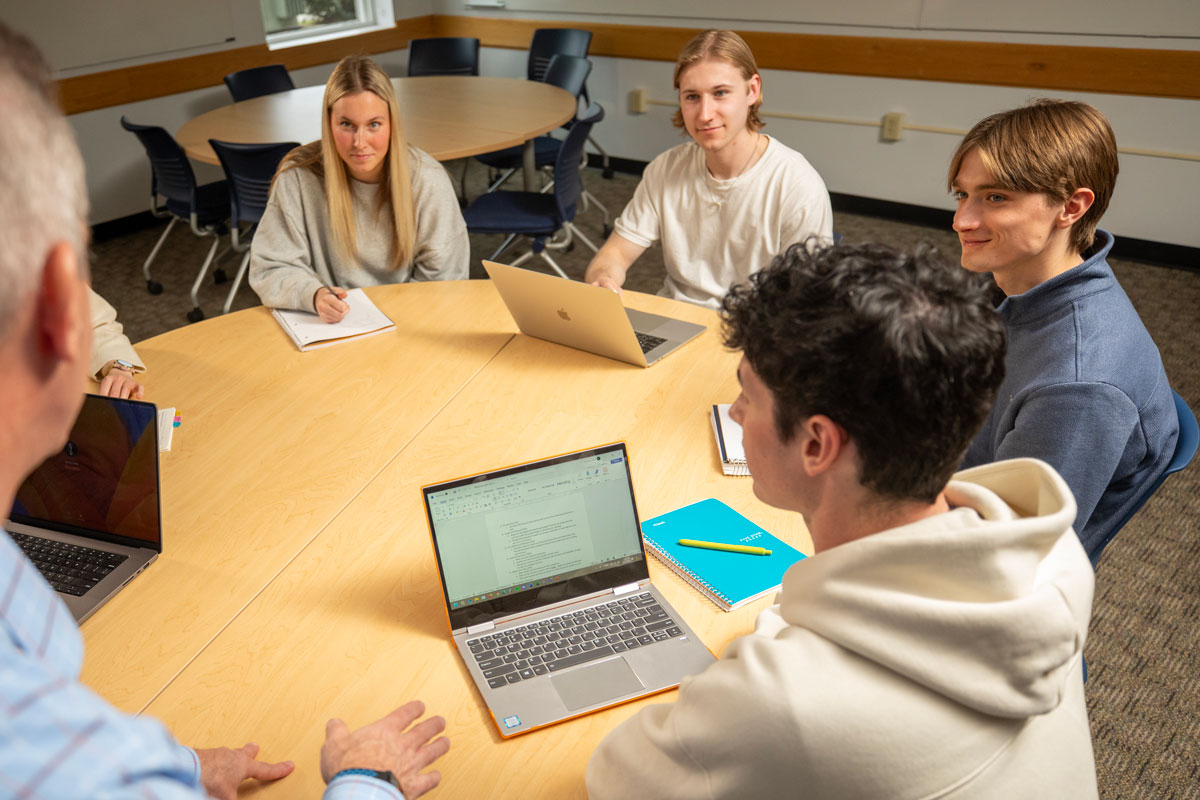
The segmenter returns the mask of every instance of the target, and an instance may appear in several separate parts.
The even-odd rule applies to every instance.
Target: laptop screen
[[[19,487],[10,518],[15,522],[132,546],[148,547],[161,551],[161,533],[156,408],[153,404],[88,394],[64,447],[45,461]]]
[[[618,443],[423,488],[425,502],[452,628],[462,627],[572,599],[648,577],[625,446]]]

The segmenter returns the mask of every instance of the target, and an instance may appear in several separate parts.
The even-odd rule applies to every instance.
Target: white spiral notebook
[[[742,443],[742,429],[729,415],[731,404],[717,404],[712,406],[710,418],[713,427],[723,474],[730,476],[750,476]]]
[[[301,351],[330,346],[353,339],[376,335],[395,329],[395,324],[370,299],[360,288],[349,290],[344,300],[350,305],[350,310],[340,322],[332,324],[324,323],[317,314],[305,311],[271,309],[272,313],[283,329]]]

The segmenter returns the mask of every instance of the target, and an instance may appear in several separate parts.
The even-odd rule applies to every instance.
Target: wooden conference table
[[[407,140],[440,161],[462,158],[524,144],[526,190],[538,188],[528,182],[534,173],[532,139],[561,126],[575,115],[577,101],[569,92],[549,84],[521,79],[474,76],[428,76],[392,79]],[[207,140],[261,143],[290,141],[309,142],[320,138],[324,85],[301,88],[242,101],[207,112],[182,125],[175,137],[190,158],[210,164],[220,163]]]
[[[326,719],[338,715],[357,728],[415,697],[446,718],[452,750],[438,764],[445,778],[432,797],[575,797],[584,795],[583,770],[596,743],[618,723],[648,703],[672,700],[674,692],[596,713],[502,742],[449,637],[419,487],[426,483],[617,440],[627,441],[641,518],[716,496],[807,553],[812,544],[799,516],[766,507],[753,497],[750,481],[721,475],[706,413],[710,403],[735,398],[737,355],[723,351],[713,311],[627,291],[626,305],[708,324],[706,334],[647,370],[520,335],[489,281],[380,286],[367,292],[397,324],[397,332],[308,353],[298,353],[264,308],[251,309],[180,329],[140,343],[149,399],[179,406],[183,422],[162,462],[165,552],[155,564],[82,626],[88,648],[83,680],[123,709],[163,719],[180,740],[200,747],[258,742],[267,760],[295,759],[296,773],[252,796],[319,797],[322,785],[317,758]],[[651,557],[651,578],[716,653],[748,629],[768,598],[726,614]]]

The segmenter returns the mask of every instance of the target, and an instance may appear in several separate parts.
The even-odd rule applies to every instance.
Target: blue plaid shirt
[[[196,752],[175,742],[159,721],[124,715],[78,681],[83,658],[82,637],[68,609],[7,534],[0,536],[0,784],[0,798],[204,798]],[[324,793],[325,800],[404,800],[393,786],[369,777],[345,776],[331,782]]]

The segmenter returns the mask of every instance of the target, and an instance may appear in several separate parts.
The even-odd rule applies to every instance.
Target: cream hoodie
[[[1022,458],[959,472],[946,489],[951,511],[833,548],[796,564],[785,576],[777,604],[761,613],[754,633],[735,641],[712,667],[682,683],[676,702],[648,707],[615,729],[601,743],[587,767],[587,788],[592,798],[1095,798],[1098,792],[1080,666],[1093,592],[1093,571],[1071,527],[1076,506],[1064,481],[1044,462]]]

